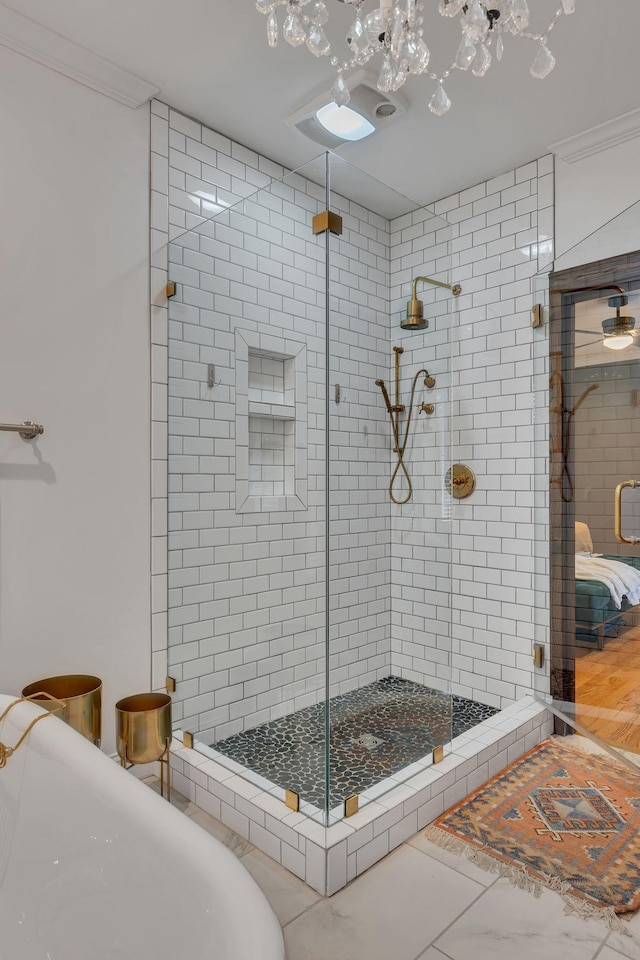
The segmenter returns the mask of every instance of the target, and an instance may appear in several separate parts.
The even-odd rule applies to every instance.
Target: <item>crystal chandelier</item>
[[[447,18],[458,18],[461,30],[461,38],[454,61],[441,74],[429,70],[430,52],[426,42],[423,18],[425,0],[379,0],[381,6],[366,13],[364,0],[338,0],[353,7],[355,18],[346,35],[347,58],[343,61],[333,53],[324,28],[330,18],[325,0],[256,0],[256,9],[267,16],[267,33],[269,46],[276,47],[279,34],[278,11],[283,12],[282,35],[291,46],[305,45],[315,57],[328,56],[338,75],[332,89],[332,97],[338,105],[346,105],[351,97],[343,76],[357,66],[361,66],[378,55],[382,60],[377,86],[381,92],[398,91],[410,74],[424,74],[434,82],[435,90],[429,102],[429,109],[439,117],[449,110],[451,102],[444,85],[454,69],[472,72],[477,77],[485,76],[495,56],[498,61],[502,58],[505,35],[517,36],[536,42],[537,48],[530,73],[541,80],[550,73],[556,61],[548,46],[549,35],[561,17],[575,12],[575,0],[563,0],[543,33],[529,31],[530,14],[527,0],[438,0],[438,13]]]

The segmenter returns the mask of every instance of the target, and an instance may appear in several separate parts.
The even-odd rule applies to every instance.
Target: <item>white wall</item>
[[[0,432],[0,690],[17,693],[25,683],[57,673],[94,673],[104,680],[103,741],[106,750],[113,747],[113,702],[121,696],[148,689],[150,680],[149,499],[148,105],[133,111],[10,51],[0,47],[0,189],[2,316],[0,327],[0,421],[34,419],[45,424],[45,434],[34,443]]]
[[[555,166],[556,254],[558,261],[555,268],[560,269],[631,251],[640,247],[640,229],[628,234],[636,217],[625,221],[623,230],[605,230],[591,243],[583,241],[633,204],[640,202],[640,180],[638,176],[640,165],[640,137],[569,164],[557,157]],[[576,244],[580,244],[580,250],[572,251]]]

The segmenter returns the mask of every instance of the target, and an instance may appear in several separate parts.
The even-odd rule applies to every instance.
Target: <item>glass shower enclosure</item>
[[[449,224],[333,155],[325,154],[278,181],[241,185],[250,195],[239,201],[214,177],[194,193],[188,229],[169,244],[169,275],[177,290],[169,302],[169,672],[177,681],[173,707],[178,734],[191,733],[196,749],[327,826],[436,761],[444,744],[495,710],[452,697],[451,566],[451,359],[454,335]],[[400,326],[416,299],[420,299],[425,322]]]

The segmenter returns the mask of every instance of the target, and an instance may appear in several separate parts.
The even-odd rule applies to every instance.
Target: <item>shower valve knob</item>
[[[435,409],[434,405],[432,404],[423,403],[419,412],[429,414],[429,415],[434,413]]]

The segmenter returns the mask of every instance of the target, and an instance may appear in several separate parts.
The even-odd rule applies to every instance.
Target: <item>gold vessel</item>
[[[61,718],[80,734],[99,747],[101,740],[101,704],[102,682],[98,677],[87,675],[62,675],[39,680],[26,686],[22,691],[22,696],[30,698],[46,709],[53,709],[56,700],[65,702],[60,714]],[[48,694],[53,700],[38,694]]]
[[[169,762],[172,724],[171,719],[171,699],[167,694],[157,693],[143,693],[123,698],[115,704],[117,751],[123,767],[157,761],[161,761],[161,793],[164,797],[164,769],[166,765],[168,795],[170,800],[170,766]]]

